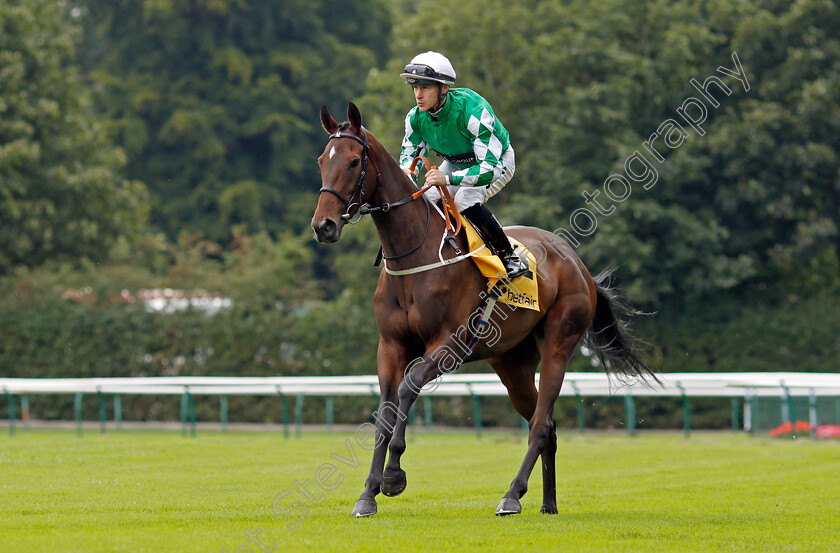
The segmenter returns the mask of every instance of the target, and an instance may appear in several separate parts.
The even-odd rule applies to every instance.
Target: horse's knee
[[[404,401],[417,396],[419,392],[418,388],[422,389],[422,385],[418,385],[407,375],[401,384],[398,390],[398,400],[402,405]]]
[[[381,404],[379,409],[375,414],[376,426],[377,430],[382,432],[387,438],[389,441],[394,429],[398,418],[404,420],[406,417],[400,410],[398,405],[397,405],[389,401]]]
[[[407,367],[403,378],[398,390],[398,395],[400,398],[419,395],[424,387],[430,382],[441,375],[442,371],[438,363],[433,360],[429,360],[424,358],[418,358]]]

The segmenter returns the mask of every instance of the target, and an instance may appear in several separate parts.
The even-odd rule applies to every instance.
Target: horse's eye
[[[350,166],[350,168],[354,168],[358,166],[360,162],[360,159],[358,158],[354,158]]]

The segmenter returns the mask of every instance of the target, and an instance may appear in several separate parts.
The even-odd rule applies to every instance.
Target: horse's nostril
[[[337,238],[337,233],[338,227],[335,221],[328,219],[323,219],[320,223],[316,223],[313,221],[312,227],[315,233],[316,239],[320,242],[334,242]]]

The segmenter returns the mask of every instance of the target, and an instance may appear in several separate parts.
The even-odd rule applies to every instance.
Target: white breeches
[[[499,192],[511,179],[515,171],[515,156],[513,147],[509,146],[499,163],[495,168],[493,181],[489,185],[468,186],[448,186],[459,212],[476,204],[483,204],[490,198]],[[438,168],[444,173],[450,174],[458,170],[456,166],[445,160]],[[425,192],[425,197],[435,203],[440,199],[440,195],[436,187]]]

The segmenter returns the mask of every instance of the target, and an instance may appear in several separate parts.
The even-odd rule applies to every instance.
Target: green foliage
[[[362,91],[365,73],[387,50],[388,16],[377,0],[343,1],[337,10],[334,2],[323,0],[264,2],[223,1],[201,2],[174,0],[120,2],[90,0],[83,2],[86,33],[81,45],[85,67],[95,83],[100,107],[109,118],[112,136],[128,152],[127,176],[144,180],[155,198],[152,223],[173,238],[182,230],[198,232],[214,240],[228,239],[231,225],[243,225],[248,233],[267,231],[274,235],[292,227],[296,233],[303,229],[291,206],[294,196],[305,190],[317,190],[316,152],[323,141],[316,114],[321,103],[342,103]]]
[[[597,232],[579,238],[579,252],[593,273],[617,264],[617,279],[632,302],[658,314],[636,322],[635,331],[657,346],[653,364],[665,370],[830,370],[825,361],[838,356],[832,332],[840,302],[840,110],[836,93],[840,85],[840,7],[829,0],[764,1],[680,0],[486,0],[391,2],[380,0],[190,0],[86,0],[74,3],[0,0],[0,366],[4,375],[61,376],[136,374],[354,374],[374,371],[376,336],[371,297],[381,270],[371,266],[379,241],[370,219],[345,229],[340,244],[313,245],[308,224],[318,196],[317,157],[326,141],[316,113],[322,104],[343,115],[348,99],[360,105],[366,126],[396,154],[413,96],[398,74],[412,55],[431,48],[448,54],[458,71],[458,83],[486,96],[510,132],[517,155],[517,177],[488,205],[505,222],[568,230],[573,211],[587,207],[597,218]],[[678,147],[659,146],[661,164],[642,146],[687,98],[701,95],[690,83],[718,74],[732,93],[713,92],[721,106],[709,109],[702,136],[693,129]],[[156,288],[206,291],[232,299],[232,306],[210,317],[198,310],[154,313],[122,296]],[[624,174],[626,160],[638,150],[659,173],[649,190],[635,181],[626,201],[606,201],[603,182],[612,174]],[[469,418],[470,406],[453,401],[440,416],[453,423]],[[751,88],[715,70],[732,67],[736,51]],[[140,417],[171,416],[171,409],[139,402]],[[266,403],[251,411],[255,421],[274,417],[276,406]],[[597,192],[609,215],[600,214],[581,194]],[[501,407],[488,410],[499,424],[516,424]],[[597,370],[586,357],[575,356],[573,370]],[[76,300],[63,294],[91,288]]]
[[[65,4],[44,0],[0,2],[0,275],[16,265],[36,266],[50,259],[73,260],[79,258],[104,259],[110,246],[121,236],[133,238],[145,223],[147,212],[145,189],[139,182],[126,180],[121,172],[124,160],[121,150],[111,148],[99,121],[91,113],[90,91],[85,88],[75,65],[73,42],[78,30],[70,18]]]
[[[265,235],[239,238],[234,247],[220,252],[214,244],[184,237],[180,246],[167,252],[174,262],[164,273],[156,273],[136,264],[86,265],[80,269],[65,265],[20,271],[1,280],[0,333],[4,338],[0,346],[4,376],[104,376],[238,374],[295,374],[301,365],[285,353],[290,341],[294,341],[293,323],[304,298],[317,298],[317,292],[305,278],[311,261],[299,238],[287,237],[283,243],[274,243]],[[213,314],[196,307],[170,311],[151,308],[143,299],[145,290],[175,289],[190,297],[228,297],[230,304]],[[208,248],[217,259],[208,258]]]
[[[692,306],[678,313],[665,311],[655,321],[640,321],[639,328],[661,351],[661,364],[664,371],[671,372],[803,371],[808,372],[838,372],[838,368],[830,361],[840,356],[840,344],[836,338],[837,315],[840,304],[840,289],[835,285],[804,296],[794,292],[785,292],[779,288],[761,288],[744,297],[728,294],[702,306]]]
[[[517,153],[517,177],[491,205],[508,222],[569,229],[569,214],[586,205],[581,193],[598,191],[605,209],[615,205],[612,215],[597,215],[597,233],[580,237],[582,256],[593,269],[615,264],[632,300],[654,307],[664,301],[701,301],[709,294],[775,280],[785,264],[805,262],[828,246],[837,252],[838,222],[838,102],[829,91],[840,83],[840,45],[834,32],[840,19],[837,4],[815,0],[765,5],[757,2],[654,1],[556,2],[453,2],[428,0],[413,14],[407,14],[395,31],[394,60],[370,77],[368,119],[385,127],[377,130],[396,149],[412,96],[397,77],[399,66],[418,51],[432,47],[450,55],[458,72],[458,84],[476,89],[487,97],[511,133]],[[699,96],[689,79],[703,80],[712,73],[724,77],[732,94],[718,93],[719,108],[709,106],[704,137],[693,131],[680,148],[665,153],[664,163],[652,162],[660,177],[650,191],[634,183],[631,196],[622,204],[606,200],[601,184],[612,174],[624,174],[624,163],[636,149],[649,157],[642,145],[687,97]],[[750,84],[749,92],[737,81],[715,72],[717,67],[733,68],[732,53],[737,52]],[[427,13],[449,14],[435,26],[424,24]],[[399,94],[401,102],[379,100]]]

